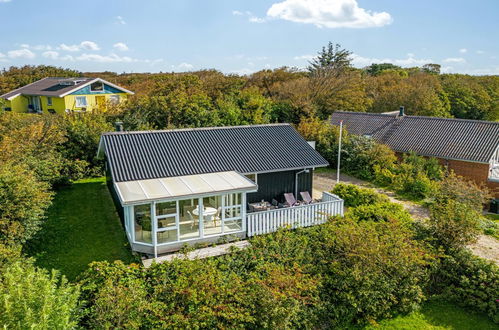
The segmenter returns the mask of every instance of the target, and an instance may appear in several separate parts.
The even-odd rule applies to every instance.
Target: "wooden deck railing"
[[[343,200],[337,196],[327,192],[323,192],[322,201],[306,205],[277,209],[259,212],[247,213],[246,217],[247,221],[247,235],[250,236],[265,234],[277,231],[280,227],[287,226],[291,228],[306,227],[325,223],[330,216],[343,215]]]

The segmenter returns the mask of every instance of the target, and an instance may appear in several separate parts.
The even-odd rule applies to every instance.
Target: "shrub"
[[[493,263],[473,255],[468,251],[464,249],[459,249],[454,251],[451,255],[446,255],[441,258],[438,268],[436,268],[432,278],[432,293],[437,294],[464,307],[468,307],[487,314],[494,322],[499,323],[499,267]]]
[[[3,328],[24,329],[68,329],[76,327],[78,319],[77,315],[78,307],[78,287],[70,284],[54,270],[50,273],[45,270],[36,267],[28,260],[16,262],[5,267],[0,274],[0,324]]]
[[[372,221],[377,222],[396,221],[400,221],[401,223],[408,224],[412,222],[412,218],[410,214],[402,205],[391,202],[384,202],[382,203],[368,204],[362,205],[349,209],[347,216],[356,221]]]
[[[33,173],[25,168],[23,165],[16,165],[12,163],[0,163],[0,243],[8,245],[21,244],[30,238],[38,231],[45,212],[51,202],[52,194],[48,191],[49,186],[47,183],[39,182]]]
[[[355,222],[347,218],[326,224],[314,240],[315,264],[323,278],[322,295],[326,309],[327,327],[348,327],[352,324],[361,324],[393,316],[399,313],[407,313],[417,308],[424,298],[423,291],[427,278],[425,267],[430,257],[422,246],[411,238],[411,233],[397,222]]]
[[[447,249],[461,248],[475,240],[480,232],[480,214],[468,205],[454,200],[447,200],[436,203],[430,207],[431,214],[428,220],[429,229],[433,236],[438,240],[441,245]]]
[[[358,187],[358,186],[351,184],[339,183],[334,186],[334,188],[331,192],[337,195],[344,200],[345,206],[350,207],[355,207],[361,205],[379,203],[384,202],[388,202],[389,198],[385,195],[376,192],[374,189]]]

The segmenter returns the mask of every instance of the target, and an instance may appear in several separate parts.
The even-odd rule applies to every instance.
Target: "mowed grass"
[[[400,316],[392,319],[384,320],[373,326],[365,327],[369,330],[378,329],[430,329],[440,330],[447,329],[465,330],[474,329],[486,330],[491,329],[498,329],[499,325],[492,322],[486,315],[473,312],[449,303],[437,300],[427,302],[420,311],[415,312],[405,316]]]
[[[58,269],[72,281],[93,261],[108,261],[121,260],[127,263],[137,261],[132,255],[120,220],[105,182],[105,178],[81,180],[68,187],[58,190],[41,231],[29,242],[27,250],[28,255],[35,257],[37,265],[49,269]]]

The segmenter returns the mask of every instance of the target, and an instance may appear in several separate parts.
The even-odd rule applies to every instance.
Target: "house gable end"
[[[109,85],[105,83],[103,83],[103,90],[101,91],[92,91],[91,89],[91,85],[88,85],[81,88],[75,91],[68,95],[84,95],[105,94],[114,94],[125,93],[124,91]]]

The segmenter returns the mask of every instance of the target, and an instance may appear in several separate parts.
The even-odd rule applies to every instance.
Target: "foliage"
[[[25,168],[24,165],[9,163],[0,163],[0,244],[9,246],[23,243],[34,235],[39,230],[41,222],[44,217],[44,213],[50,204],[52,195],[48,189],[48,184],[38,181],[34,174]]]
[[[327,46],[328,47],[323,47],[321,51],[318,54],[316,58],[312,59],[308,68],[309,73],[313,76],[321,74],[324,70],[330,71],[334,71],[335,74],[339,74],[343,70],[351,66],[351,57],[352,52],[341,48],[341,45],[337,44],[333,45],[330,41]]]
[[[409,212],[405,210],[403,206],[399,204],[391,202],[382,202],[384,203],[365,204],[352,208],[348,210],[348,216],[356,221],[373,221],[375,222],[398,221],[405,224],[408,224],[412,222],[412,218]]]
[[[71,176],[73,179],[80,178],[80,176],[91,176],[102,175],[104,172],[104,163],[103,159],[97,159],[97,150],[100,138],[102,133],[112,131],[113,129],[112,125],[108,123],[106,117],[101,114],[85,114],[81,115],[75,114],[76,115],[66,116],[64,126],[66,139],[63,144],[62,148],[65,159],[69,159],[78,160],[80,164],[84,164],[84,170],[74,172],[78,172]]]
[[[344,200],[344,205],[348,207],[356,207],[362,205],[369,205],[379,203],[384,203],[389,202],[389,198],[385,195],[376,192],[374,189],[358,187],[358,186],[353,184],[337,183],[331,192],[337,195]]]
[[[452,199],[445,201],[439,201],[430,207],[431,214],[428,223],[430,230],[433,235],[439,242],[443,246],[447,249],[451,249],[460,248],[475,241],[480,231],[480,213],[464,203]]]
[[[499,323],[499,305],[497,300],[499,296],[499,268],[493,263],[475,256],[465,249],[457,249],[451,254],[442,257],[439,265],[432,277],[431,289],[433,294],[438,294],[445,298],[458,304],[487,314],[494,322]]]
[[[24,260],[5,266],[0,273],[0,324],[3,328],[28,329],[67,329],[76,327],[78,320],[77,314],[79,290],[77,286],[68,283],[65,278],[60,276],[56,270],[48,271],[35,267],[30,260]]]
[[[369,138],[360,136],[351,136],[343,145],[341,159],[342,168],[345,172],[353,174],[360,179],[373,180],[375,175],[375,169],[392,169],[396,163],[397,159],[394,152],[387,145],[380,144]]]

